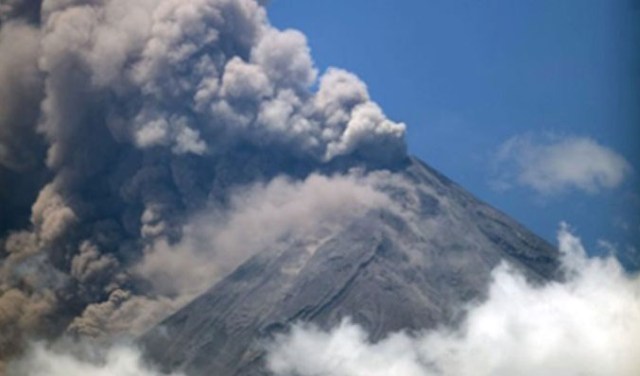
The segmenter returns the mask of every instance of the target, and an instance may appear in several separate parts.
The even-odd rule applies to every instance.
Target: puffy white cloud
[[[563,137],[535,137],[531,135],[513,137],[502,144],[497,154],[497,161],[498,167],[502,172],[498,182],[499,186],[506,188],[510,187],[513,183],[530,188],[542,194],[553,194],[560,193],[573,189],[581,190],[590,193],[594,193],[619,186],[632,170],[631,165],[620,154],[590,138],[573,136]]]
[[[312,326],[300,325],[293,327],[288,337],[280,337],[271,349],[267,359],[268,369],[276,375],[294,375],[309,376],[313,375],[336,376],[426,376],[413,339],[401,333],[392,335],[378,343],[368,343],[367,333],[360,327],[345,319],[340,325],[329,332],[324,332]]]
[[[270,370],[280,376],[366,376],[414,376],[445,375],[449,376],[486,375],[613,375],[632,376],[640,373],[640,276],[627,275],[614,258],[588,258],[580,241],[563,223],[558,235],[559,244],[567,279],[535,287],[515,270],[504,264],[495,269],[487,301],[469,309],[465,322],[457,329],[444,328],[422,333],[394,333],[377,343],[371,343],[363,329],[347,321],[327,333],[306,325],[295,325],[289,334],[280,336],[270,345],[267,363]]]
[[[34,376],[83,376],[87,375],[100,376],[152,376],[169,375],[156,370],[144,362],[139,351],[133,347],[122,345],[105,350],[97,348],[93,349],[84,349],[84,358],[71,352],[62,350],[58,348],[50,348],[41,343],[35,343],[24,358],[19,361],[9,365],[8,372],[15,375]],[[180,373],[171,373],[170,376],[180,376]]]

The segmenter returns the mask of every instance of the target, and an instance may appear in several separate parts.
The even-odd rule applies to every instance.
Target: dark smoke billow
[[[333,68],[318,77],[304,35],[294,30],[278,30],[269,24],[262,3],[251,0],[58,0],[42,1],[10,0],[0,5],[0,227],[2,262],[0,280],[0,360],[19,352],[27,337],[52,338],[64,333],[93,337],[140,330],[164,317],[188,298],[173,289],[157,289],[158,282],[145,273],[157,249],[180,251],[186,224],[206,207],[215,220],[228,217],[238,188],[283,174],[304,181],[312,171],[336,172],[356,166],[371,168],[392,166],[405,157],[404,125],[391,121],[369,97],[365,84],[349,72]]]
[[[0,6],[0,23],[6,21],[18,19],[33,23],[39,23],[40,19],[40,12],[42,4],[42,0],[5,0]]]

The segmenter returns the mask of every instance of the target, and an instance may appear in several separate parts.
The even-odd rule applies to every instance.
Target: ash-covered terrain
[[[267,375],[263,362],[265,340],[299,321],[312,323],[326,330],[336,327],[347,317],[365,329],[374,342],[392,333],[403,330],[417,331],[460,321],[464,304],[486,297],[491,271],[503,260],[515,265],[533,281],[541,282],[553,279],[558,271],[559,261],[557,250],[506,216],[476,199],[457,185],[416,159],[409,159],[396,173],[371,173],[371,182],[390,198],[380,206],[371,208],[328,232],[293,234],[285,246],[272,246],[250,259],[223,280],[143,336],[141,340],[153,360],[168,370],[179,370],[191,375]]]

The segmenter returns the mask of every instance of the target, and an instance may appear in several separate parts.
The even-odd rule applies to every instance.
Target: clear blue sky
[[[367,83],[371,94],[390,118],[407,124],[409,150],[462,185],[481,198],[511,215],[547,239],[554,241],[559,220],[570,222],[592,251],[597,253],[596,240],[604,239],[624,250],[631,246],[640,248],[640,178],[640,2],[631,0],[432,1],[352,0],[272,0],[269,9],[271,22],[280,28],[295,28],[306,34],[317,66],[323,71],[328,66],[342,67],[355,73]],[[575,187],[548,194],[516,182],[508,190],[498,190],[493,183],[506,167],[495,164],[497,149],[510,138],[528,136],[542,140],[549,132],[557,138],[588,138],[625,159],[633,168],[620,183],[591,192]]]

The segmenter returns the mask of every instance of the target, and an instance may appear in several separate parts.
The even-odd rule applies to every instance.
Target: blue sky
[[[355,73],[367,83],[371,94],[390,118],[407,124],[409,150],[465,187],[482,199],[511,215],[550,241],[554,241],[559,222],[563,220],[572,224],[594,254],[603,250],[595,244],[602,239],[614,244],[624,254],[631,247],[640,248],[640,164],[640,54],[636,52],[640,37],[640,3],[631,1],[592,0],[568,1],[508,1],[272,0],[269,9],[271,22],[280,28],[294,28],[306,33],[316,63],[321,71],[330,66],[342,67]],[[568,172],[583,171],[587,176],[560,177],[555,186],[545,190],[531,183],[529,168],[557,161],[559,157],[564,166],[575,164]],[[500,162],[498,155],[509,140],[511,145],[519,145]],[[609,156],[609,163],[594,159]],[[548,156],[554,153],[558,158],[550,161]]]

